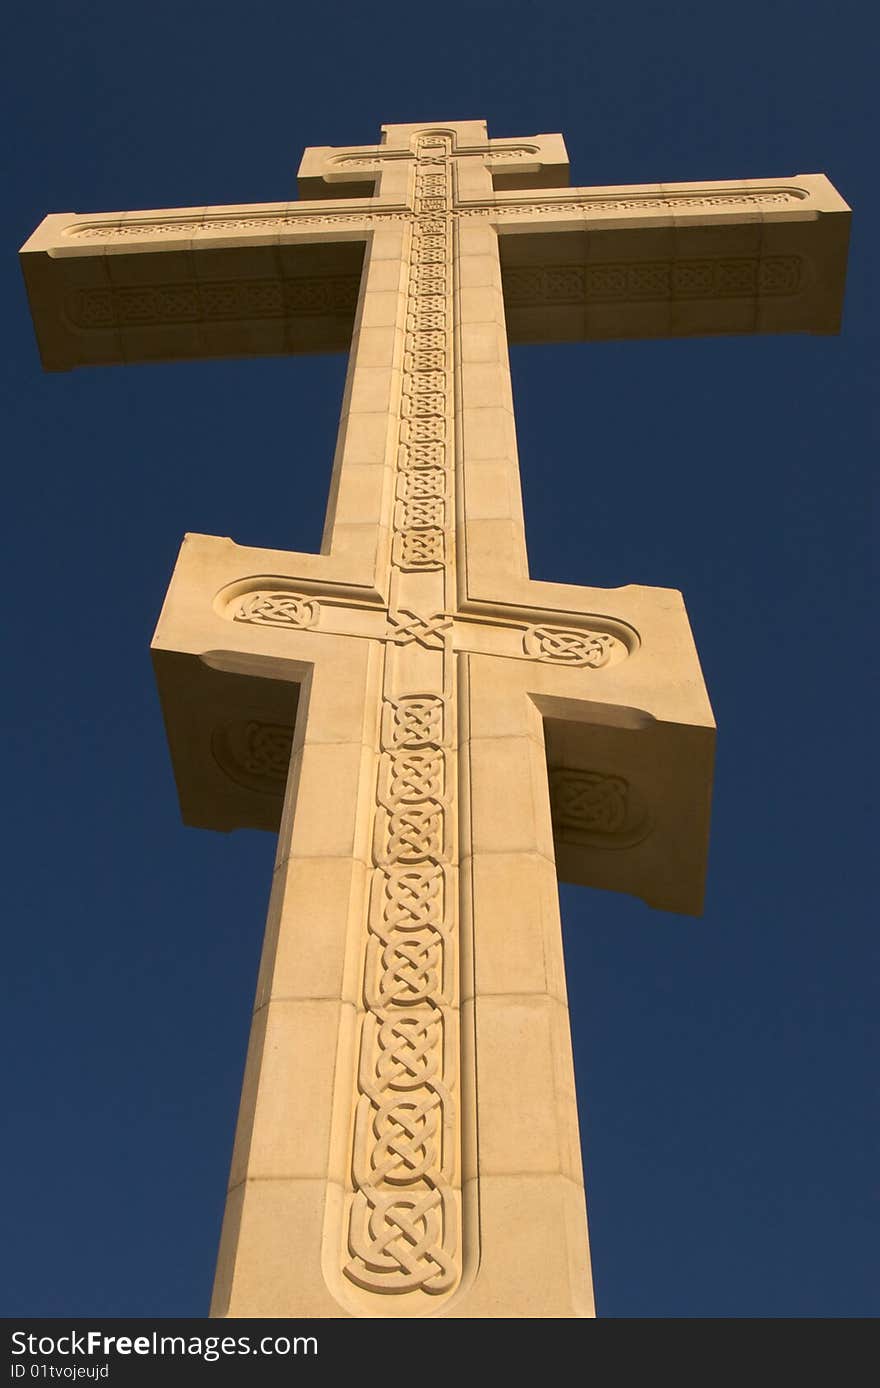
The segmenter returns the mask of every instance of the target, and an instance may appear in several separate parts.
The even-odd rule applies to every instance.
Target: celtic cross
[[[679,593],[642,587],[603,590],[536,581],[528,577],[506,342],[721,332],[836,330],[845,262],[847,209],[822,175],[753,182],[570,190],[561,136],[489,140],[484,121],[385,126],[380,146],[306,151],[297,203],[46,218],[21,256],[46,366],[351,348],[323,547],[316,555],[248,548],[211,536],[186,536],[154,639],[154,657],[184,817],[191,825],[278,829],[278,849],[212,1307],[214,1316],[578,1317],[593,1313],[556,877],[636,894],[660,909],[698,913],[702,901],[714,724]]]

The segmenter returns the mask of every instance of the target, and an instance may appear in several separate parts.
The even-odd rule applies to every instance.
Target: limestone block
[[[521,1174],[513,1176],[485,1176],[480,1179],[481,1261],[473,1286],[452,1312],[464,1318],[588,1318],[595,1315],[590,1270],[583,1186],[560,1175]]]
[[[331,1294],[321,1273],[323,1223],[327,1184],[323,1178],[250,1180],[231,1190],[227,1203],[210,1314],[214,1317],[344,1318],[348,1314]]]
[[[477,1088],[480,1095],[480,1176],[559,1173],[581,1183],[581,1163],[577,1134],[576,1107],[567,1008],[557,1000],[539,995],[499,994],[482,996],[478,1004]]]
[[[386,419],[389,412],[396,406],[400,391],[400,379],[397,371],[387,366],[369,366],[358,364],[358,368],[350,374],[350,390],[347,404],[352,413],[368,413],[379,411]]]
[[[272,999],[256,1011],[243,1084],[239,1125],[230,1174],[230,1188],[245,1180],[323,1178],[327,1173],[337,1037],[341,1004],[335,999]]]
[[[352,347],[357,356],[358,363],[365,367],[390,367],[399,360],[402,349],[402,332],[394,325],[384,327],[361,327],[355,334],[352,340]]]
[[[479,943],[475,951],[472,974],[475,996],[545,994],[565,1005],[567,1000],[561,946],[556,867],[554,862],[536,852],[475,853],[462,864],[473,894],[474,919],[480,922]]]
[[[473,826],[472,840],[475,853],[515,852],[539,852],[552,859],[553,850],[549,821],[545,812],[546,790],[542,751],[531,737],[475,739],[471,737],[469,746]]]
[[[341,524],[373,523],[379,525],[387,511],[386,490],[389,484],[389,470],[383,465],[364,465],[353,463],[345,471],[345,487],[337,494],[333,510],[334,520]]]
[[[460,413],[460,426],[467,460],[473,463],[508,458],[515,455],[515,429],[512,410],[496,400],[493,405],[477,405],[465,403]],[[479,383],[468,400],[492,398],[487,393],[487,380],[478,376],[474,379]]]

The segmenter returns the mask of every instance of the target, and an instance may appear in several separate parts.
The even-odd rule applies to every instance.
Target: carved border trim
[[[759,257],[733,257],[643,262],[610,262],[501,268],[505,302],[512,307],[557,304],[608,303],[794,296],[802,290],[806,276],[806,261],[796,254]]]
[[[462,639],[469,628],[511,633],[511,648],[495,654],[579,668],[599,669],[619,663],[639,647],[638,633],[615,622],[616,631],[543,623],[527,623],[504,619],[456,619],[448,612],[422,613],[403,608],[393,610],[335,600],[320,600],[286,589],[255,588],[242,590],[240,584],[234,584],[228,598],[221,592],[215,600],[215,611],[227,620],[277,628],[318,629],[330,634],[386,641],[398,646],[415,643],[428,650],[444,650],[451,639],[453,650],[480,653],[482,648]],[[348,610],[359,613],[360,629],[347,629],[344,621],[333,620],[334,613]]]
[[[65,317],[77,328],[87,330],[105,330],[109,328],[208,322],[231,322],[342,314],[352,317],[357,304],[360,282],[358,276],[327,276],[314,279],[302,278],[180,283],[76,289],[68,295],[64,304]]]
[[[452,653],[452,618],[443,612],[426,613],[403,607],[388,612],[373,842],[369,919],[362,988],[363,1001],[350,1166],[353,1187],[347,1213],[343,1275],[362,1290],[382,1295],[427,1294],[427,1302],[453,1291],[462,1277],[460,1142],[459,951],[454,819],[456,708],[446,672]],[[446,512],[449,483],[446,430],[449,381],[450,204],[449,137],[431,132],[415,140],[414,221],[409,265],[391,566],[401,572],[442,571],[447,561]],[[393,649],[413,644],[440,653],[445,676],[435,688],[413,687]]]
[[[525,202],[495,201],[447,210],[454,217],[536,216],[555,213],[592,213],[639,210],[654,211],[697,210],[798,204],[810,198],[809,190],[783,185],[760,189],[678,190],[659,193],[584,194],[574,197],[567,189],[559,199]],[[332,213],[314,213],[306,203],[300,208],[231,215],[181,212],[178,216],[161,220],[146,218],[114,223],[87,222],[70,224],[61,233],[64,238],[83,240],[141,239],[153,236],[178,235],[189,239],[248,229],[266,231],[349,223],[366,224],[388,221],[410,221],[415,214],[403,208],[374,209],[367,207]]]
[[[461,158],[478,157],[494,162],[500,162],[512,159],[534,158],[540,155],[540,145],[526,143],[502,148],[490,147],[488,151],[481,148],[471,149],[467,148],[452,150],[448,155],[432,156],[421,154],[421,163],[426,164],[436,159],[443,162],[449,157],[457,159]],[[371,168],[383,162],[398,160],[408,160],[419,156],[408,150],[386,149],[378,149],[372,154],[344,154],[331,157],[327,161],[330,166],[341,167]]]

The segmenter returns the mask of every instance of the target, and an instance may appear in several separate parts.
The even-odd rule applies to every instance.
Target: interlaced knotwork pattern
[[[305,628],[316,625],[319,613],[319,604],[314,600],[287,592],[254,591],[243,597],[234,611],[234,620],[263,625]]]
[[[455,761],[445,739],[448,695],[398,687],[394,677],[396,647],[416,646],[441,656],[444,669],[451,655],[451,619],[444,613],[394,607],[392,601],[377,785],[369,923],[363,982],[364,1002],[352,1160],[354,1191],[349,1211],[347,1277],[369,1291],[436,1294],[452,1290],[460,1275],[457,1169],[457,1055],[447,1030],[455,1025],[457,957],[449,800]],[[448,296],[451,280],[450,138],[437,134],[418,137],[413,175],[414,217],[407,304],[392,561],[398,572],[442,569],[446,561],[447,433],[449,398]]]
[[[618,643],[611,634],[543,626],[528,628],[523,637],[523,647],[525,654],[540,660],[572,666],[599,668],[608,663]]]
[[[612,834],[621,830],[626,823],[629,786],[622,777],[587,771],[580,771],[555,778],[553,788],[553,810],[560,823],[590,829],[597,832]]]
[[[402,569],[432,569],[442,567],[444,561],[445,541],[444,531],[438,527],[408,530],[397,533],[394,537],[392,559]]]
[[[413,694],[400,696],[397,700],[386,700],[383,709],[383,745],[387,748],[403,747],[416,748],[431,744],[438,745],[444,741],[444,700],[436,695]]]
[[[414,641],[427,649],[443,650],[446,632],[451,628],[451,618],[443,612],[429,615],[417,614],[408,609],[401,608],[398,612],[389,612],[389,624],[391,628],[391,638],[397,645],[404,645]]]
[[[380,797],[383,803],[392,808],[402,804],[416,803],[434,797],[442,796],[444,788],[444,773],[445,759],[442,750],[438,748],[408,750],[393,754],[383,754],[382,769],[384,774],[380,776]]]
[[[444,471],[434,466],[422,470],[401,474],[398,478],[398,496],[409,502],[419,501],[431,498],[441,499],[445,496],[446,478]],[[442,505],[427,524],[436,521],[438,514],[442,521]]]

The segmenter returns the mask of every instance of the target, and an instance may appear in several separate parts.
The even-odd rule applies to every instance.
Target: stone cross
[[[635,894],[662,910],[701,910],[714,727],[680,594],[641,586],[601,591],[528,578],[506,341],[793,330],[836,331],[845,263],[848,209],[822,175],[753,182],[569,190],[561,136],[489,140],[484,121],[385,126],[378,147],[306,150],[296,203],[46,218],[22,254],[46,367],[351,348],[324,540],[319,555],[263,550],[200,534],[186,536],[154,639],[155,662],[184,817],[191,825],[278,828],[278,849],[211,1313],[215,1316],[561,1318],[594,1314],[556,877]],[[546,471],[561,499],[580,456]],[[748,660],[747,633],[731,633]]]

